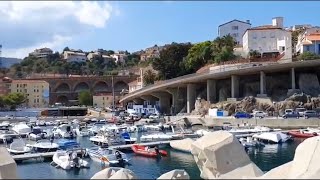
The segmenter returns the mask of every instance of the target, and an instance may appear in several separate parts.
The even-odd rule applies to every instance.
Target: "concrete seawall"
[[[14,160],[5,147],[0,147],[0,179],[18,179],[17,172],[17,166]]]
[[[320,123],[320,119],[316,118],[312,118],[306,119],[302,118],[298,119],[292,118],[284,119],[280,117],[278,118],[274,117],[268,118],[269,117],[261,119],[259,118],[244,119],[246,118],[240,119],[236,119],[232,117],[226,117],[216,118],[206,116],[205,118],[198,116],[171,116],[170,118],[170,122],[175,122],[184,123],[183,118],[187,118],[190,122],[192,124],[202,124],[205,126],[209,127],[218,126],[223,126],[225,122],[226,123],[230,123],[232,125],[244,124],[244,123],[253,125],[262,126],[266,126],[276,128],[298,128],[315,127],[319,127]],[[168,123],[168,117],[166,117],[167,121]]]

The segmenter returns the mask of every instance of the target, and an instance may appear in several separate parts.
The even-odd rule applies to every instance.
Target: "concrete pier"
[[[231,98],[238,98],[239,96],[239,76],[233,75],[231,77]]]
[[[17,172],[17,166],[14,160],[9,153],[5,147],[0,147],[0,179],[18,179]]]
[[[210,103],[215,103],[217,99],[216,81],[217,80],[210,79],[208,80],[207,81],[207,101]]]
[[[266,76],[264,72],[262,71],[260,71],[260,94],[256,95],[259,97],[267,97],[266,90]]]

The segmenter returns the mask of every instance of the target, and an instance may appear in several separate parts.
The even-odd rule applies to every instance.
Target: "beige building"
[[[34,52],[28,54],[31,55],[35,56],[39,58],[43,58],[53,54],[53,51],[49,48],[43,48],[39,49],[35,49]]]
[[[96,107],[100,108],[111,107],[113,103],[113,98],[112,93],[103,93],[99,94],[93,95],[93,106]],[[119,96],[115,96],[115,104],[119,104],[118,103],[120,99],[120,97]]]
[[[69,62],[85,62],[87,61],[87,57],[85,53],[81,52],[73,51],[64,51],[63,54],[63,59],[67,60]]]
[[[27,98],[25,105],[27,107],[36,107],[34,108],[48,107],[49,101],[49,85],[50,84],[45,81],[39,80],[12,80],[12,82],[7,84],[9,89],[10,93],[19,92],[25,94]]]

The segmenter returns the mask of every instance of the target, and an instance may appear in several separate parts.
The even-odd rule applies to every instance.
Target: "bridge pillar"
[[[165,113],[166,114],[170,113],[170,106],[171,108],[170,103],[171,95],[165,92],[154,92],[156,93],[152,93],[151,95],[159,99],[159,104],[161,112],[161,113]]]
[[[238,98],[239,96],[239,76],[233,75],[231,77],[231,98]]]
[[[175,89],[170,89],[166,90],[168,93],[172,95],[172,104],[170,108],[172,109],[170,111],[172,115],[174,115],[178,113],[184,108],[186,104],[185,103],[185,92],[184,90],[177,88],[173,88]]]
[[[193,111],[195,107],[196,95],[196,85],[194,84],[188,84],[187,87],[187,113],[191,113],[192,109]]]
[[[293,68],[291,68],[291,73],[290,71],[291,77],[291,89],[294,90],[296,89],[295,72],[295,69]]]
[[[208,79],[207,82],[207,100],[209,103],[213,103],[216,102],[217,97],[216,94],[217,94],[216,89],[216,80],[210,79]]]
[[[262,71],[260,71],[260,94],[257,95],[257,97],[267,97],[266,90],[266,76],[264,72]]]

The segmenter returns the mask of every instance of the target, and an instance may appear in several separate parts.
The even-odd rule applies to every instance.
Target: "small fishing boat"
[[[92,148],[86,149],[86,151],[91,159],[96,162],[101,163],[107,166],[124,166],[124,165],[129,163],[129,160],[125,154],[120,151],[114,149],[102,148],[98,147],[94,147]]]
[[[18,139],[14,140],[10,145],[8,149],[7,147],[8,152],[15,155],[28,153],[32,151],[32,148],[26,146],[25,141],[24,143],[23,139]]]
[[[50,142],[49,140],[43,139],[45,140],[40,140],[38,141],[34,144],[29,144],[25,145],[33,149],[37,152],[55,152],[59,147],[60,146],[56,143]]]
[[[52,159],[54,163],[51,163],[52,165],[55,164],[57,168],[59,167],[65,170],[68,170],[72,168],[85,168],[89,167],[89,163],[78,156],[76,151],[72,150],[73,151],[58,151],[53,155]]]
[[[131,145],[133,146],[131,147],[135,154],[136,154],[148,157],[156,157],[167,156],[167,151],[163,150],[159,150],[158,148],[149,148],[148,146],[144,146],[136,144],[135,145]]]
[[[286,142],[290,140],[292,140],[292,136],[285,134],[281,132],[264,132],[266,133],[254,134],[252,137],[256,140],[266,143],[273,143],[277,144]]]
[[[320,134],[320,129],[308,128],[306,129],[297,130],[289,131],[288,134],[290,135],[297,138],[308,138],[312,137],[317,136]]]
[[[71,139],[76,137],[75,134],[75,132],[73,130],[73,126],[68,124],[64,124],[60,125],[58,127],[54,127],[52,130],[53,133],[55,137],[58,136],[62,137],[63,138],[71,138]]]

